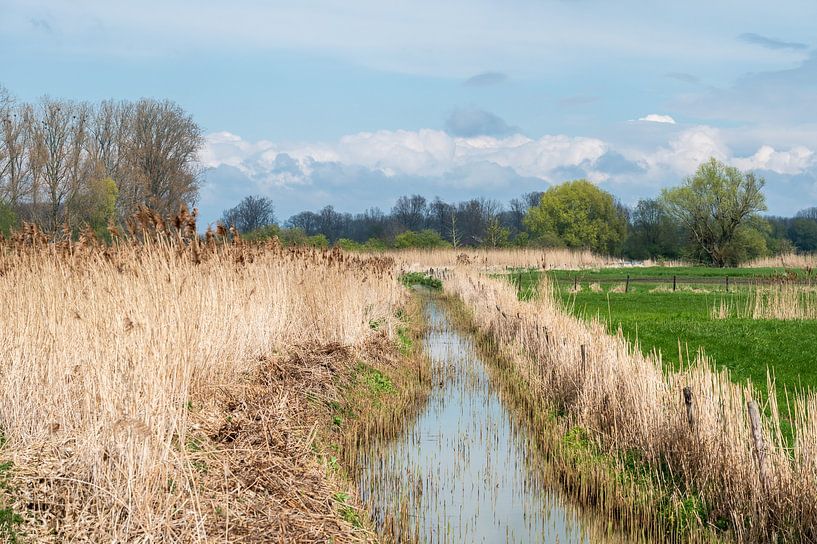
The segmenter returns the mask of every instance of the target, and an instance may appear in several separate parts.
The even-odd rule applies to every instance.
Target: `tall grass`
[[[374,254],[392,257],[404,268],[447,268],[466,265],[487,269],[496,269],[509,267],[518,268],[559,269],[570,269],[611,266],[622,266],[624,261],[611,257],[600,256],[588,250],[577,250],[558,248],[485,249],[465,248],[454,249],[413,249],[390,251]]]
[[[50,244],[31,226],[13,242],[0,242],[0,428],[6,441],[0,456],[13,462],[17,503],[38,539],[101,541],[204,541],[218,537],[207,533],[204,503],[187,439],[196,424],[189,412],[192,404],[207,404],[226,389],[247,387],[248,377],[258,372],[259,362],[294,347],[315,344],[360,345],[373,335],[393,330],[394,310],[404,295],[388,259],[349,258],[337,252],[228,244],[229,235],[209,233],[204,243],[182,224],[177,230],[157,223],[155,232],[139,234],[140,243],[118,240],[110,247],[98,245],[87,234],[79,245],[69,240]],[[268,431],[278,433],[288,448],[296,447],[296,432],[287,430],[280,411],[300,401],[283,390],[274,407],[258,417]],[[317,379],[324,370],[316,367],[297,379]],[[307,452],[308,440],[298,447]]]
[[[741,267],[748,268],[762,268],[773,267],[796,268],[817,268],[817,254],[802,254],[791,253],[768,257],[761,257],[748,262],[741,265]]]
[[[563,414],[574,424],[588,430],[594,440],[609,452],[623,454],[635,452],[654,468],[654,476],[668,495],[690,494],[701,497],[703,524],[728,524],[739,541],[767,542],[776,540],[811,541],[817,539],[817,399],[812,393],[794,399],[787,413],[794,438],[790,445],[781,430],[781,411],[771,382],[767,399],[760,399],[751,384],[734,384],[726,371],[717,371],[701,353],[692,357],[677,372],[664,372],[659,354],[644,355],[621,336],[608,336],[603,322],[584,322],[565,313],[544,283],[542,295],[529,302],[518,301],[515,287],[506,282],[484,278],[473,271],[457,270],[445,286],[472,310],[475,324],[504,351],[535,397],[547,399],[555,411]],[[753,435],[746,403],[760,401],[761,422],[759,442]],[[688,418],[683,391],[687,386],[692,394],[692,423]]]
[[[817,291],[813,287],[791,283],[778,283],[773,285],[756,287],[749,290],[747,295],[727,298],[722,298],[713,305],[710,314],[713,319],[743,318],[748,319],[803,320],[817,320]]]

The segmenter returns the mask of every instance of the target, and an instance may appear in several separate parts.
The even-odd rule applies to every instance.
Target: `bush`
[[[421,285],[433,290],[439,290],[442,288],[442,284],[441,280],[420,272],[407,272],[400,276],[400,281],[408,287],[416,285]]]

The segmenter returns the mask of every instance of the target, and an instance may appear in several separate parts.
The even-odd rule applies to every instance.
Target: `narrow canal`
[[[361,494],[380,530],[400,542],[441,543],[534,543],[538,542],[559,543],[621,541],[585,518],[553,491],[531,467],[530,456],[534,454],[523,429],[514,419],[509,408],[504,405],[471,338],[456,331],[441,308],[432,299],[427,306],[429,330],[424,343],[431,361],[433,385],[427,405],[413,424],[395,439],[375,443],[361,455],[359,482]]]

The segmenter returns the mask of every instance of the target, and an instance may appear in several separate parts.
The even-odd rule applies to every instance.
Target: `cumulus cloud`
[[[770,49],[781,49],[804,50],[808,49],[808,45],[803,43],[786,41],[781,40],[764,36],[754,33],[745,33],[738,36],[738,39],[745,42]]]
[[[597,160],[607,152],[607,145],[599,139],[550,135],[535,140],[517,133],[503,138],[485,135],[469,137],[454,136],[444,131],[422,129],[417,131],[398,130],[392,131],[363,132],[344,136],[334,143],[307,144],[288,146],[278,146],[266,141],[248,142],[234,134],[222,132],[208,135],[199,161],[206,167],[231,166],[254,178],[266,178],[270,183],[285,185],[308,178],[319,164],[332,163],[361,166],[387,175],[441,176],[455,169],[482,162],[510,168],[524,176],[531,176],[547,180],[549,172],[566,165],[576,165]]]
[[[266,141],[250,142],[233,133],[221,132],[208,135],[199,161],[210,169],[202,193],[203,220],[211,220],[242,195],[258,193],[273,196],[283,215],[332,203],[340,208],[360,210],[368,206],[382,205],[400,194],[410,191],[456,199],[478,195],[505,200],[515,195],[569,179],[584,178],[603,185],[623,197],[643,197],[694,172],[701,163],[713,157],[745,170],[757,170],[780,186],[788,179],[813,180],[817,167],[816,153],[803,145],[780,150],[770,145],[761,145],[750,155],[738,155],[729,147],[727,134],[712,126],[698,125],[674,132],[665,143],[654,148],[622,148],[600,139],[559,135],[546,135],[535,139],[519,134],[498,137],[484,135],[469,137],[456,136],[440,130],[387,130],[349,134],[333,142],[284,145]]]
[[[641,161],[650,171],[671,171],[683,174],[688,174],[692,172],[703,162],[712,157],[723,161],[729,159],[730,153],[718,129],[707,126],[696,126],[683,131],[670,140],[667,145],[650,152],[642,152]]]
[[[656,114],[649,114],[645,116],[638,119],[638,121],[647,122],[661,123],[672,124],[676,124],[674,118],[668,115]]]
[[[501,118],[493,113],[477,109],[458,109],[451,113],[445,123],[446,132],[454,136],[467,137],[471,137],[484,135],[495,136],[502,136],[510,134],[517,130],[508,124]]]
[[[732,161],[736,167],[746,170],[768,170],[777,173],[795,175],[803,172],[815,164],[814,152],[803,146],[798,146],[786,151],[777,151],[774,147],[763,144],[753,156],[742,158],[737,158]]]

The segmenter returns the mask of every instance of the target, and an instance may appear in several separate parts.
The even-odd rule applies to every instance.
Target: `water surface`
[[[424,341],[431,363],[432,389],[427,404],[415,422],[393,440],[376,442],[361,454],[360,492],[380,530],[393,533],[399,540],[429,543],[534,543],[538,542],[563,543],[596,542],[600,540],[576,509],[567,504],[530,468],[529,457],[533,454],[522,429],[515,421],[494,387],[471,338],[453,329],[444,312],[431,301],[427,307],[429,331]]]

